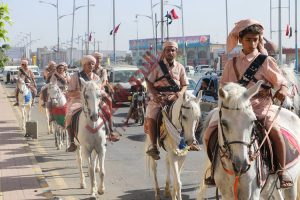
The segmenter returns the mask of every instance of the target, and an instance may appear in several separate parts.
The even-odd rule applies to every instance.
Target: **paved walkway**
[[[28,145],[23,133],[19,127],[19,121],[18,116],[20,116],[17,109],[13,108],[11,104],[8,100],[4,86],[0,84],[0,200],[18,200],[51,199],[52,194],[44,178],[40,168],[37,164],[36,160]]]

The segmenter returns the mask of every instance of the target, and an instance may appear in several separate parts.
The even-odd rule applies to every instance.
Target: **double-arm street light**
[[[39,3],[42,3],[50,5],[54,7],[55,9],[56,7],[57,15],[57,52],[59,52],[59,18],[60,20],[59,13],[59,7],[58,0],[56,0],[56,4],[40,0]]]
[[[71,53],[70,58],[70,64],[72,67],[73,63],[73,45],[74,33],[74,29],[75,15],[75,11],[77,11],[79,9],[84,7],[95,6],[95,4],[90,4],[76,7],[76,3],[75,0],[73,0],[73,5],[72,20],[72,27],[71,42],[71,50],[70,55]]]
[[[147,15],[140,14],[136,14],[135,16],[137,25],[137,44],[136,42],[137,50],[137,62],[136,60],[138,66],[139,60],[139,40],[138,42],[139,38],[139,33],[138,28],[139,30],[138,25],[138,18],[141,17],[145,17],[151,20],[152,20],[152,17]]]

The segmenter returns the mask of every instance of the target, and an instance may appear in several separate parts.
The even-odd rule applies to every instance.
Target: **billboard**
[[[170,37],[169,40],[175,41],[178,43],[179,47],[179,48],[183,48],[183,45],[186,44],[186,47],[189,48],[201,47],[205,47],[209,46],[210,42],[210,35],[201,35],[197,36],[187,36],[183,38],[184,37]],[[135,50],[139,49],[142,50],[153,49],[155,46],[155,39],[151,38],[152,39],[145,39],[133,40],[129,40],[129,50]],[[160,49],[161,49],[161,40],[159,37],[157,40],[157,48]]]

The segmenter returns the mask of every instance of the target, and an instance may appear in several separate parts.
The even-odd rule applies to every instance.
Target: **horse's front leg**
[[[173,179],[174,183],[172,195],[172,200],[182,200],[181,191],[182,184],[180,178],[179,160],[177,157],[176,159],[174,154],[170,154],[169,156],[169,160],[171,168],[173,172]]]
[[[92,150],[88,150],[87,148],[84,148],[84,154],[85,158],[87,158],[88,167],[89,171],[90,181],[91,186],[91,190],[90,192],[93,197],[95,197],[97,192],[96,180],[95,176],[95,172],[96,164],[95,159],[92,159]]]
[[[83,172],[82,159],[81,147],[82,146],[78,145],[77,150],[77,160],[80,173],[80,188],[82,189],[86,188],[85,177]]]
[[[105,171],[104,164],[106,149],[104,148],[101,150],[103,151],[98,154],[98,163],[100,168],[99,172],[100,178],[100,184],[98,190],[98,194],[102,195],[103,193],[104,195],[105,187],[104,183]]]
[[[170,163],[167,155],[166,160],[166,167],[167,171],[166,182],[164,195],[165,197],[169,197],[171,196],[170,187]]]
[[[50,126],[51,125],[49,119],[49,112],[47,108],[45,108],[45,112],[47,121],[47,126],[48,134],[51,134],[52,132],[52,130]]]
[[[27,110],[27,117],[26,121],[30,121],[31,119],[31,104],[26,108]]]
[[[155,188],[155,200],[160,200],[160,191],[158,183],[157,172],[157,163],[154,159],[150,157],[149,160],[150,158],[150,163],[151,167],[154,180]]]
[[[25,130],[26,120],[25,111],[25,107],[23,106],[21,107],[22,119],[22,130]]]

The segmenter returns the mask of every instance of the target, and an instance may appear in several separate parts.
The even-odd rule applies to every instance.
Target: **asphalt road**
[[[114,124],[118,131],[122,133],[123,135],[120,141],[116,143],[108,143],[105,164],[105,183],[106,191],[102,196],[98,195],[96,199],[111,200],[150,200],[154,199],[153,182],[149,172],[145,165],[145,146],[144,148],[145,135],[143,132],[143,127],[132,124],[128,127],[123,127],[122,124],[126,117],[128,110],[128,106],[124,105],[116,111],[113,118]],[[28,140],[28,141],[38,163],[50,187],[54,197],[61,199],[89,199],[90,184],[86,166],[84,169],[86,177],[87,189],[80,189],[79,169],[77,167],[75,153],[71,153],[65,152],[65,147],[61,150],[57,150],[54,143],[54,136],[47,133],[46,126],[46,118],[44,114],[38,111],[37,105],[32,110],[32,120],[38,121],[38,140]],[[181,174],[182,186],[182,195],[184,200],[189,200],[196,199],[200,181],[204,172],[204,151],[198,152],[190,152],[187,157]],[[163,155],[158,164],[159,183],[161,188],[161,194],[162,200],[166,200],[163,195],[166,172],[164,159]],[[6,85],[9,100],[14,103],[13,93],[15,85]],[[214,189],[210,188],[206,194],[206,199],[214,199]],[[161,154],[164,155],[164,150],[161,150]]]

